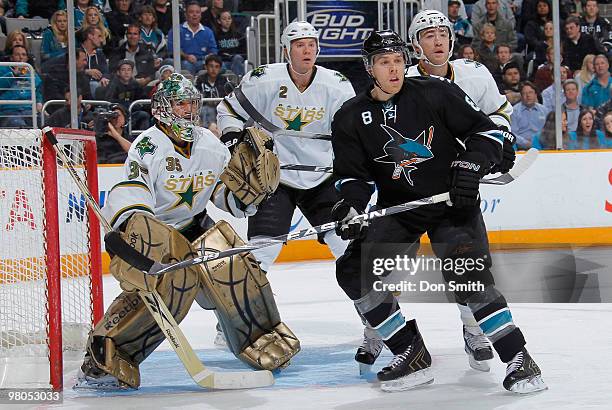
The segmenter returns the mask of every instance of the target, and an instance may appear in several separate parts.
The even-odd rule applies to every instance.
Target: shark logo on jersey
[[[416,165],[434,157],[434,155],[431,150],[431,144],[434,134],[434,127],[430,125],[427,137],[424,129],[416,138],[413,139],[402,136],[398,131],[386,125],[382,124],[380,125],[390,138],[383,148],[384,155],[374,159],[376,162],[393,164],[394,168],[392,176],[392,179],[398,179],[403,175],[411,186],[415,185],[409,173],[417,169]]]
[[[151,141],[150,137],[146,136],[140,140],[135,146],[135,148],[142,160],[146,154],[154,154],[157,148],[157,145],[153,144]]]

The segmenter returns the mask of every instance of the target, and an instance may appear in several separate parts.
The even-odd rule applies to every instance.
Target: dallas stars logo
[[[171,209],[177,208],[184,204],[192,210],[194,198],[197,194],[201,192],[201,189],[194,189],[193,184],[193,178],[191,178],[189,184],[184,191],[180,192],[181,191],[172,191],[178,198],[176,202],[172,205]]]
[[[338,77],[339,77],[341,83],[342,82],[348,81],[348,78],[346,76],[339,72],[335,72],[334,75]]]
[[[390,138],[383,148],[384,155],[374,159],[376,162],[394,164],[394,170],[391,179],[398,179],[403,175],[411,186],[415,185],[410,175],[412,171],[417,169],[416,165],[434,157],[431,151],[431,144],[434,133],[434,127],[430,126],[427,138],[424,130],[414,139],[407,138],[403,136],[396,130],[386,125],[382,124],[380,125]]]
[[[156,145],[152,143],[150,137],[143,137],[136,145],[135,147],[142,160],[146,154],[154,154],[157,148],[157,146]]]
[[[266,66],[264,65],[262,66],[260,66],[252,70],[251,75],[251,77],[255,77],[259,78],[263,76],[265,73]]]
[[[293,118],[293,119],[288,120],[288,119],[281,118],[286,125],[287,125],[285,129],[290,130],[301,131],[304,126],[308,125],[308,124],[313,121],[302,121],[302,112],[298,112]]]

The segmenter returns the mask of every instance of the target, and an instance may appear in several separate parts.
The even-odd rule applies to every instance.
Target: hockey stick
[[[492,178],[484,178],[479,181],[482,184],[503,185],[508,183],[517,178],[512,175],[520,174],[535,161],[538,152],[535,148],[530,148],[525,155],[525,157],[520,161],[508,173]],[[333,167],[317,166],[294,164],[286,164],[280,166],[280,169],[299,171],[304,171],[328,173],[333,173]],[[525,169],[519,170],[519,166]]]
[[[148,291],[143,290],[138,292],[141,298],[186,369],[195,382],[202,387],[214,389],[238,389],[260,387],[272,385],[274,381],[272,373],[266,370],[257,371],[227,372],[218,373],[206,368],[195,353],[159,294],[155,289]],[[110,242],[120,249],[119,255],[123,251],[138,261],[134,266],[141,268],[143,264],[142,259],[144,258],[146,264],[152,261],[140,254],[123,240],[118,232],[114,231],[106,219],[102,214],[99,206],[60,147],[51,127],[45,127],[42,131],[58,156],[63,162],[72,178],[94,212],[106,231],[105,242],[110,238]]]
[[[159,269],[159,265],[153,266],[147,273],[154,275],[160,275],[178,269],[184,268],[214,260],[227,257],[280,243],[330,231],[337,228],[341,222],[334,221],[325,224],[278,236],[262,241],[246,244],[242,246],[221,251],[210,252],[205,255],[172,264]],[[425,198],[358,215],[352,219],[357,220],[361,219],[368,220],[399,213],[422,206],[448,201],[450,200],[449,192],[446,192]],[[538,155],[538,150],[531,148],[519,162],[515,164],[511,171],[494,178],[481,180],[481,183],[504,185],[509,183],[515,180],[528,169],[535,161]]]

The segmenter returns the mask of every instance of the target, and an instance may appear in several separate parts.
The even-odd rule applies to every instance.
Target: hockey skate
[[[359,364],[359,375],[365,375],[371,372],[371,368],[385,346],[384,342],[373,328],[366,326],[364,329],[364,335],[362,343],[356,352],[355,359]]]
[[[220,323],[217,323],[216,328],[217,332],[214,341],[214,345],[219,348],[228,349],[227,340],[226,342],[225,336],[222,329],[219,324]]]
[[[421,385],[433,383],[434,378],[430,369],[432,361],[431,357],[424,344],[422,337],[417,328],[414,319],[407,323],[407,326],[411,326],[416,334],[412,342],[405,351],[395,356],[390,363],[376,375],[381,382],[381,389],[386,392],[394,392],[407,390]]]
[[[476,326],[467,326],[463,325],[463,335],[465,346],[465,352],[467,353],[470,367],[476,370],[484,372],[489,372],[490,370],[489,364],[485,362],[494,358],[491,344],[480,328]]]
[[[126,384],[121,382],[115,377],[99,369],[87,355],[86,355],[84,363],[78,370],[77,375],[77,380],[72,389],[79,390],[81,389],[86,390],[129,390],[133,389]]]
[[[507,363],[506,376],[503,382],[504,388],[512,392],[520,394],[526,394],[548,389],[542,378],[540,369],[524,347],[521,351],[517,353],[511,361]]]

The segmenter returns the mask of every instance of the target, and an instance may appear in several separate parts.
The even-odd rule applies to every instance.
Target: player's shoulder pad
[[[286,72],[286,63],[273,63],[259,66],[249,72],[246,77],[250,81],[263,81],[276,79],[280,78],[278,76],[284,69]]]
[[[347,86],[351,84],[347,77],[340,72],[316,65],[317,75],[317,81],[330,86],[336,86],[343,87]]]
[[[218,153],[228,158],[230,157],[230,153],[228,149],[213,132],[206,128],[202,127],[195,127],[195,131],[197,136],[195,140],[197,145],[203,145],[208,152]]]

